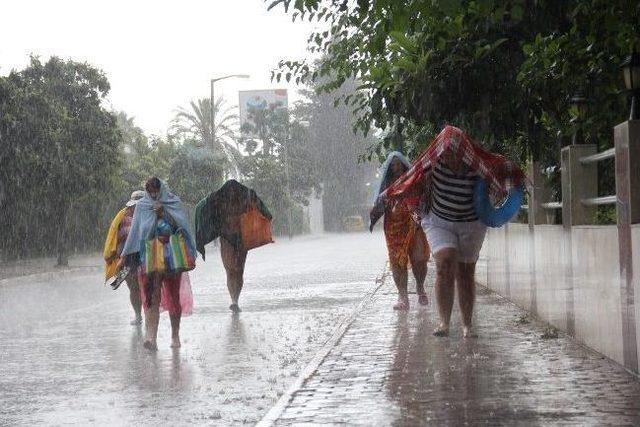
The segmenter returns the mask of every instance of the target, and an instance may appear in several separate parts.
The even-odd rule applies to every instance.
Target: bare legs
[[[435,291],[439,314],[441,322],[438,328],[434,331],[434,335],[439,336],[447,336],[449,332],[449,327],[454,295],[454,272],[456,252],[454,248],[447,248],[439,251],[435,254],[436,264],[436,276]]]
[[[475,270],[475,263],[465,263],[457,262],[456,257],[457,257],[456,250],[452,248],[445,248],[435,254],[437,271],[436,274],[436,295],[441,323],[438,328],[434,331],[434,335],[439,336],[447,336],[449,332],[449,327],[455,292],[454,283],[457,283],[457,287],[459,295],[459,305],[461,313],[463,326],[463,336],[466,338],[473,336],[471,330],[473,309],[475,298],[475,282],[474,278]]]
[[[407,286],[408,278],[408,273],[406,265],[401,265],[391,262],[391,268],[394,282],[398,291],[398,302],[392,307],[396,310],[408,310],[409,306]]]
[[[130,302],[132,307],[134,311],[135,317],[131,322],[132,325],[140,325],[142,321],[141,308],[141,299],[139,286],[136,271],[130,273],[126,280],[130,293]]]
[[[157,350],[157,337],[159,321],[159,312],[161,296],[161,289],[163,285],[163,278],[167,283],[169,297],[172,301],[172,306],[175,312],[170,314],[170,318],[172,333],[172,340],[171,347],[180,347],[180,342],[179,333],[181,317],[179,294],[180,292],[180,282],[181,278],[180,274],[165,277],[155,274],[148,279],[153,282],[153,289],[146,289],[146,292],[151,292],[151,307],[145,306],[145,318],[146,334],[144,347],[151,350]]]
[[[463,330],[463,334],[464,338],[468,338],[474,336],[471,328],[472,326],[472,317],[475,298],[475,263],[458,263],[456,277],[458,293],[459,293],[459,306],[462,314]]]
[[[220,251],[223,264],[227,277],[227,285],[232,303],[229,308],[235,312],[239,312],[240,310],[238,303],[240,294],[243,286],[243,276],[247,253],[248,252],[242,249],[238,250],[225,239],[221,237]]]
[[[412,270],[416,283],[416,289],[418,296],[418,300],[421,305],[428,305],[428,300],[424,288],[424,284],[427,273],[427,265],[430,255],[426,238],[421,229],[417,229],[411,241],[411,245],[408,250],[408,257],[411,263]],[[392,274],[398,293],[398,302],[394,305],[394,309],[399,310],[407,310],[409,307],[408,292],[407,288],[408,280],[408,274],[407,265],[393,261],[393,257],[390,256]]]
[[[424,233],[421,229],[417,230],[409,252],[409,258],[411,262],[412,270],[416,283],[416,292],[418,296],[418,300],[421,305],[428,305],[428,299],[424,287],[424,285],[427,273],[427,264],[429,260],[430,254],[429,248]]]
[[[148,278],[149,282],[152,283],[152,289],[146,289],[146,293],[151,292],[151,305],[149,306],[145,305],[145,319],[146,335],[144,345],[145,348],[152,350],[157,350],[157,335],[159,320],[159,306],[160,302],[162,281],[161,280],[161,276],[157,274],[154,274]]]
[[[173,313],[169,312],[172,334],[172,339],[171,348],[179,348],[181,345],[179,334],[180,329],[181,313],[180,293],[181,281],[181,274],[176,274],[171,277],[171,282],[169,285],[169,297],[172,301],[171,305]]]

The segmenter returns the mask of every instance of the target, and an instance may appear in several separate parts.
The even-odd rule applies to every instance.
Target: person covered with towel
[[[195,226],[196,232],[196,248],[205,260],[205,245],[220,237],[220,251],[223,265],[226,272],[227,286],[231,299],[230,310],[235,313],[240,312],[239,299],[243,286],[245,265],[248,251],[268,243],[273,242],[271,228],[272,215],[254,190],[247,187],[235,180],[231,179],[225,182],[222,187],[199,202],[196,206]]]
[[[191,315],[193,307],[193,299],[188,272],[157,269],[153,273],[145,263],[145,245],[156,238],[160,245],[168,244],[171,237],[179,231],[184,237],[185,245],[194,248],[187,215],[180,198],[172,193],[167,185],[155,176],[145,182],[145,196],[136,204],[130,231],[123,249],[120,266],[127,262],[138,261],[141,265],[138,276],[144,308],[146,331],[144,347],[153,351],[157,350],[157,337],[160,311],[168,311],[171,324],[171,347],[176,348],[181,346],[179,333],[181,317]]]

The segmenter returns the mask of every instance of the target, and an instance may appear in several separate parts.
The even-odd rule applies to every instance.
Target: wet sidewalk
[[[350,318],[345,321],[292,388],[262,420],[261,425],[335,424],[389,425],[640,425],[640,383],[619,366],[563,336],[547,338],[554,333],[544,325],[528,319],[521,309],[483,288],[478,289],[474,321],[479,337],[467,340],[462,339],[457,305],[454,309],[451,337],[438,339],[431,334],[438,321],[431,288],[429,292],[432,304],[426,308],[418,306],[414,294],[410,311],[406,314],[394,312],[391,307],[396,298],[391,277],[387,277],[373,288]]]

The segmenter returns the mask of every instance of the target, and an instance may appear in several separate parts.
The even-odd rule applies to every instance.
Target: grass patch
[[[526,313],[522,313],[516,317],[515,322],[516,325],[525,325],[530,323],[530,321],[527,314]]]
[[[541,336],[542,339],[557,339],[559,335],[559,333],[558,329],[552,326],[547,326],[544,330],[542,335]]]

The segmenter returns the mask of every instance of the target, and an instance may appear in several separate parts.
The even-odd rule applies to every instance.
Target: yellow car
[[[358,215],[353,215],[349,216],[343,218],[343,227],[344,231],[351,232],[365,231],[365,225],[362,216]]]

